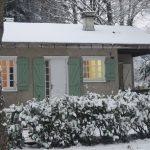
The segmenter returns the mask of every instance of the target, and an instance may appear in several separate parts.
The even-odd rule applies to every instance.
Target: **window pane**
[[[96,61],[94,60],[90,60],[89,63],[89,78],[90,78],[94,79],[96,76],[95,68],[96,66],[95,67]]]
[[[49,68],[46,68],[46,74],[49,74]]]
[[[10,75],[10,80],[13,80],[15,78],[13,76],[15,75],[11,74]]]
[[[49,88],[49,82],[46,82],[46,88]]]
[[[1,64],[2,66],[6,66],[6,59],[2,59]]]
[[[2,67],[2,73],[6,73],[7,71],[6,67]]]
[[[45,61],[45,67],[48,67],[49,64],[48,61]]]
[[[13,73],[13,67],[10,67],[10,73]]]
[[[49,96],[50,92],[49,93],[49,89],[46,89],[46,95]]]
[[[14,87],[14,81],[10,81],[10,87]]]
[[[98,66],[98,78],[101,79],[102,77],[102,66]]]
[[[11,68],[12,67],[14,66],[14,60],[10,60],[9,63]]]
[[[49,81],[49,75],[46,75],[46,81]]]
[[[83,65],[86,66],[86,61],[83,61]]]
[[[7,81],[3,81],[2,83],[2,87],[7,87]]]
[[[2,80],[7,80],[7,74],[2,74]]]
[[[96,61],[94,60],[93,60],[89,61],[89,62],[91,66],[95,66]]]
[[[101,79],[102,77],[102,72],[98,72],[98,78]]]
[[[102,65],[102,61],[100,60],[96,61],[98,62],[98,66],[101,66]]]
[[[84,74],[84,78],[87,78],[87,74],[85,72]]]

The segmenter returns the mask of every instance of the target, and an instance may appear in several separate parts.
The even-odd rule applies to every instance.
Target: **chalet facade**
[[[65,94],[74,95],[83,95],[88,91],[103,94],[111,94],[112,92],[116,93],[120,89],[134,88],[133,65],[133,57],[150,53],[150,35],[142,31],[132,27],[118,26],[107,26],[95,25],[95,26],[88,24],[88,19],[83,23],[84,27],[82,30],[82,25],[68,24],[33,23],[26,23],[4,22],[4,29],[3,42],[0,48],[0,62],[2,69],[3,93],[8,105],[14,103],[21,103],[34,97],[40,99],[52,96],[60,96]]]

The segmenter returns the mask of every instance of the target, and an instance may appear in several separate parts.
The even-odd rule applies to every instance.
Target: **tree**
[[[132,26],[135,18],[138,14],[149,10],[150,6],[150,1],[148,0],[79,0],[67,0],[69,5],[73,5],[73,7],[68,7],[70,8],[69,10],[72,15],[72,16],[76,16],[77,13],[79,15],[75,18],[78,18],[78,21],[80,21],[80,14],[84,11],[95,11],[96,14],[95,21],[96,24],[105,24],[112,25],[118,23],[116,24],[124,25],[128,25]],[[75,12],[74,10],[75,6],[77,10]],[[72,21],[70,22],[75,22],[73,21]]]
[[[95,20],[95,24],[105,24],[112,25],[118,23],[116,24],[125,25],[131,25],[132,27],[135,18],[138,14],[149,9],[150,8],[150,4],[149,0],[61,0],[63,1],[57,0],[28,0],[24,1],[20,0],[13,0],[8,3],[6,10],[6,16],[9,17],[14,17],[15,21],[30,22],[46,22],[67,23],[76,23],[80,22],[81,18],[81,15],[83,11],[95,11],[96,15]]]
[[[4,0],[0,0],[0,44],[2,40],[3,30],[3,22],[4,8]]]
[[[24,1],[20,0],[14,0],[7,3],[6,12],[5,16],[8,17],[13,17],[15,21],[20,22],[49,22],[53,23],[55,22],[64,23],[67,21],[67,17],[68,15],[66,10],[67,8],[64,0],[61,1],[57,0],[28,0]]]

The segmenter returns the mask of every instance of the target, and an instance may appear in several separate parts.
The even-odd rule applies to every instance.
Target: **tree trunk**
[[[77,6],[76,8],[77,4],[77,2],[78,1],[74,0],[74,3],[72,3],[71,7],[72,5],[73,15],[73,24],[77,24]]]
[[[131,17],[132,15],[132,2],[133,1],[129,0],[129,7],[128,5],[129,9],[128,7],[128,13],[127,24],[128,26],[132,26],[133,22],[133,18]]]
[[[5,119],[5,114],[2,110],[4,107],[4,101],[2,93],[2,89],[1,76],[1,67],[0,70],[0,150],[7,150],[7,133],[6,128],[3,124]],[[0,0],[0,43],[2,42],[3,28],[3,23],[4,7],[4,0]]]
[[[97,10],[96,9],[96,0],[90,0],[90,6],[93,11]]]
[[[4,0],[0,0],[0,44],[2,40],[3,30],[3,22],[4,8]]]
[[[106,4],[107,14],[108,24],[111,25],[113,24],[112,9],[111,2],[110,0],[104,0],[102,1]]]
[[[124,13],[123,0],[119,0],[119,21],[120,25],[124,25]]]

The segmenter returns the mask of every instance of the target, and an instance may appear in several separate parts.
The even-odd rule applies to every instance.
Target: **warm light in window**
[[[7,55],[5,60],[5,57],[1,57],[0,62],[0,63],[2,70],[1,74],[2,78],[2,87],[7,89],[8,88],[14,88],[15,86],[15,70],[14,72],[15,66],[15,60],[11,57],[7,57]]]
[[[100,60],[97,61],[98,65],[98,78],[101,79],[102,77],[102,61]]]
[[[95,69],[96,61],[94,60],[90,60],[88,61],[89,67],[88,65],[89,69],[89,78],[95,78],[96,76],[96,72],[95,71],[96,67]]]
[[[6,66],[6,60],[4,59],[2,59],[1,63],[2,67],[5,66]]]
[[[3,87],[7,87],[7,81],[3,81],[2,84]]]
[[[83,63],[83,74],[84,78],[88,79],[97,80],[95,79],[101,80],[102,78],[102,72],[103,74],[102,69],[102,60],[98,59],[93,60],[95,59],[90,60],[92,59],[88,60],[84,60]]]
[[[2,80],[7,80],[7,74],[3,74],[2,72]]]
[[[6,67],[2,67],[2,73],[5,73],[6,75],[7,71]]]
[[[14,65],[14,60],[10,60],[9,63],[10,63],[10,67],[13,67]]]

